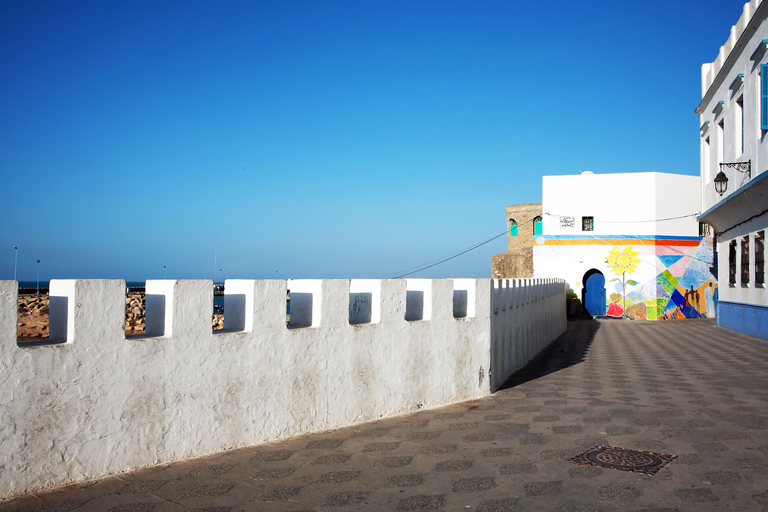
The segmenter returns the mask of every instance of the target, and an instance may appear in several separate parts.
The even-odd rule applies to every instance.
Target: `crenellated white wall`
[[[0,496],[2,498],[155,464],[361,422],[488,395],[510,375],[565,329],[565,292],[563,280],[517,280],[495,283],[489,280],[460,279],[454,280],[227,280],[225,288],[225,330],[211,331],[212,281],[146,281],[146,336],[124,336],[124,280],[53,280],[50,285],[50,340],[43,345],[17,342],[17,281],[0,281]],[[286,293],[291,290],[291,325],[286,326]]]
[[[491,371],[491,390],[496,391],[513,373],[521,368],[552,341],[566,330],[567,322],[565,311],[565,282],[560,279],[500,279],[493,282],[492,297],[492,338]]]

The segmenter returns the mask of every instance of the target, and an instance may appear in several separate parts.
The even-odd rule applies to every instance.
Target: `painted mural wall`
[[[537,238],[534,250],[534,275],[547,272],[564,278],[578,296],[582,296],[585,273],[596,270],[605,276],[606,315],[619,318],[626,314],[629,318],[655,320],[715,317],[718,290],[715,272],[713,238],[679,237],[595,236],[588,238],[578,236],[568,237],[548,235]]]

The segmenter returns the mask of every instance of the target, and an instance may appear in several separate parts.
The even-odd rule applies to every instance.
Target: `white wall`
[[[493,281],[492,302],[492,328],[491,387],[492,391],[497,390],[509,376],[521,368],[552,341],[565,331],[567,327],[565,303],[565,283],[560,279],[501,279]]]
[[[755,61],[750,59],[764,39],[768,39],[768,25],[764,22],[766,11],[758,11],[761,1],[755,0],[744,5],[743,15],[732,29],[731,34],[713,62],[702,65],[702,101],[698,107],[700,132],[701,156],[701,177],[703,185],[702,211],[708,210],[748,181],[745,174],[729,168],[723,169],[729,181],[726,193],[721,198],[714,189],[714,179],[720,170],[718,165],[723,162],[744,162],[751,160],[753,178],[768,169],[768,142],[760,127],[760,65],[768,62],[768,51],[763,52]],[[743,151],[740,143],[741,121],[736,101],[743,97],[744,130]],[[759,23],[755,32],[750,31],[742,39],[747,23]],[[734,86],[734,81],[740,73],[744,75],[743,82]],[[717,126],[722,120],[724,127],[722,135]],[[724,101],[722,109],[714,110],[720,101]]]
[[[0,281],[0,451],[0,498],[240,446],[251,445],[311,431],[317,431],[488,395],[492,390],[564,329],[564,283],[556,280],[520,282],[515,291],[525,300],[509,299],[516,307],[492,314],[498,299],[490,280],[327,280],[279,281],[227,280],[225,291],[225,331],[212,332],[213,286],[211,281],[147,281],[147,336],[125,338],[125,281],[51,281],[50,344],[17,346],[17,281]],[[291,316],[307,327],[286,327],[286,291],[291,286]],[[422,301],[409,300],[409,292],[417,292]]]
[[[601,234],[622,235],[673,235],[698,236],[698,224],[694,215],[700,213],[700,177],[652,172],[637,173],[589,174],[554,176],[544,176],[542,194],[543,234],[554,235],[592,236]],[[585,215],[594,217],[594,232],[582,232],[582,219]],[[560,216],[574,217],[573,228],[561,227]],[[673,219],[680,216],[689,216],[685,218]],[[662,221],[657,219],[672,219]]]

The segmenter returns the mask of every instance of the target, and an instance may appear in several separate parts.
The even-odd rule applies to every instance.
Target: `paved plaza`
[[[725,511],[768,510],[768,342],[718,328],[712,320],[650,321],[581,320],[570,322],[567,331],[507,383],[507,387],[490,397],[363,424],[145,469],[24,497],[0,505],[0,510],[145,512],[152,511],[391,511],[430,510],[453,511]],[[598,445],[676,456],[655,474],[576,464],[567,460]]]

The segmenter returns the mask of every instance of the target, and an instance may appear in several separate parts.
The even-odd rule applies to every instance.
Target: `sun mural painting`
[[[622,250],[614,246],[605,261],[614,273],[622,276],[622,295],[610,296],[611,302],[606,313],[607,315],[617,317],[624,317],[627,309],[626,304],[626,284],[637,285],[638,283],[632,280],[626,281],[626,274],[631,274],[638,269],[636,265],[641,261],[636,257],[639,253],[633,250],[633,246],[629,246]],[[621,306],[617,303],[619,298],[623,299],[623,305]],[[613,281],[619,280],[616,277]]]
[[[633,250],[633,246],[628,246],[623,251],[619,248],[615,247],[609,252],[609,256],[605,260],[606,264],[610,267],[616,275],[623,275],[624,272],[630,274],[637,270],[636,264],[640,263],[640,260],[636,257],[639,253]]]

